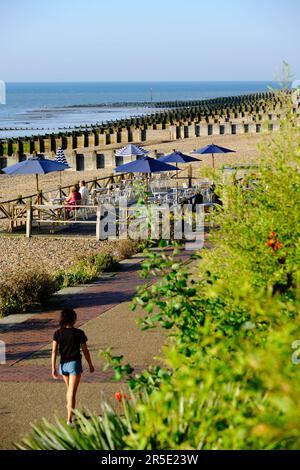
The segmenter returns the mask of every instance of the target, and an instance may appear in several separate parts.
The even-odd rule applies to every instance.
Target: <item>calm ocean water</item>
[[[151,101],[168,101],[198,99],[206,99],[224,96],[238,95],[268,90],[268,86],[275,86],[274,82],[109,82],[95,82],[89,83],[7,83],[7,105],[0,105],[0,137],[21,136],[56,131],[63,128],[81,125],[87,125],[127,116],[143,114],[154,110],[143,107],[142,103]],[[109,106],[114,103],[133,103],[141,103],[133,107]],[[4,131],[3,128],[18,128],[14,131]],[[108,104],[101,108],[94,105]]]

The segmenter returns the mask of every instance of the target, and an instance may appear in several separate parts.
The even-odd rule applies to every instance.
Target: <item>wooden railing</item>
[[[38,193],[36,193],[23,197],[21,194],[18,198],[4,201],[0,201],[0,220],[5,220],[8,224],[7,228],[10,233],[17,229],[26,225],[26,218],[24,215],[30,206],[45,206],[45,209],[51,205],[54,199],[61,199],[68,196],[74,184],[64,186],[59,186],[55,188],[47,190],[42,190]],[[113,174],[105,177],[101,177],[86,181],[86,185],[90,192],[102,188],[112,188],[114,185],[119,186],[134,180],[134,175],[129,173]],[[189,188],[191,186],[194,179],[192,172],[192,166],[190,165],[184,169],[179,171],[179,180],[186,180]],[[175,184],[176,173],[169,175],[170,180]]]
[[[26,206],[35,205],[51,204],[51,200],[55,198],[62,198],[65,196],[69,196],[71,189],[75,184],[65,186],[60,186],[49,190],[45,190],[26,196],[19,195],[18,198],[4,201],[0,201],[0,220],[6,220],[8,223],[8,230],[12,232],[19,227],[26,225],[23,216],[23,212],[26,211]],[[86,182],[89,191],[100,188],[107,188],[114,184],[120,185],[122,181],[127,181],[133,178],[132,174],[120,174],[116,175],[112,174],[106,177],[95,178]]]
[[[98,241],[100,239],[101,227],[101,206],[97,205],[93,206],[89,205],[68,206],[64,205],[43,205],[16,206],[16,208],[20,210],[20,218],[26,226],[26,237],[29,238],[32,234],[32,229],[34,224],[40,225],[45,224],[51,227],[50,232],[54,232],[55,228],[61,226],[65,226],[68,224],[96,224],[96,236]]]

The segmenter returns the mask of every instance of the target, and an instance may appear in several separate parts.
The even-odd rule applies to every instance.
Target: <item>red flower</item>
[[[268,239],[267,244],[274,252],[279,250],[283,245],[276,236],[276,232],[272,231],[269,236]]]
[[[121,402],[123,398],[125,400],[127,399],[127,397],[126,393],[116,392],[115,395],[116,400],[120,402]],[[128,398],[129,399],[130,399],[130,397]]]

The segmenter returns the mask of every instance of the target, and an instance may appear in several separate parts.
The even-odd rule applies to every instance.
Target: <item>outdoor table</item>
[[[167,189],[162,190],[160,189],[154,189],[152,192],[154,196],[161,195],[165,195],[169,192],[168,191]]]

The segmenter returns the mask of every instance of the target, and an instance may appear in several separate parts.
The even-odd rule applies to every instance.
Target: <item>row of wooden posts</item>
[[[124,145],[132,142],[143,143],[167,139],[168,140],[175,140],[179,139],[213,135],[249,133],[259,133],[265,121],[271,130],[278,127],[280,118],[280,112],[272,110],[268,112],[263,111],[253,115],[246,113],[233,114],[230,118],[217,119],[212,116],[208,119],[194,120],[188,120],[171,124],[154,124],[146,126],[146,128],[127,128],[121,129],[113,128],[104,133],[100,133],[99,130],[89,131],[83,130],[80,132],[65,134],[40,135],[36,136],[7,139],[0,140],[0,156],[9,157],[16,155],[23,156],[34,152],[50,154],[52,152],[56,152],[58,147],[62,147],[65,150],[70,153],[74,150],[82,149],[91,150],[98,147],[104,150],[108,146],[122,144]]]

